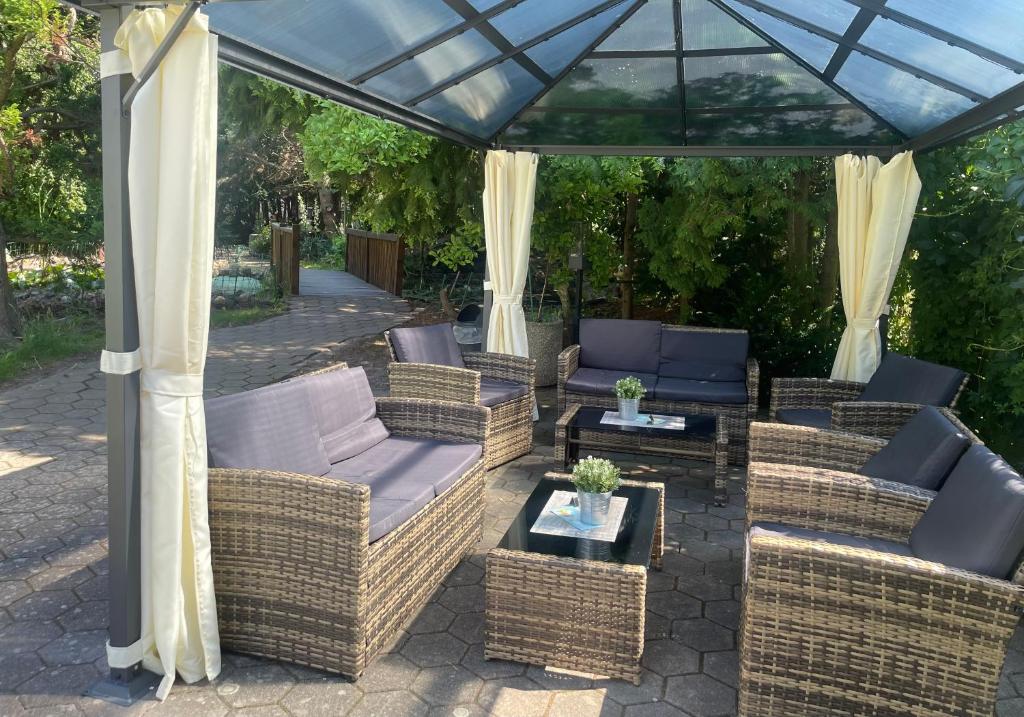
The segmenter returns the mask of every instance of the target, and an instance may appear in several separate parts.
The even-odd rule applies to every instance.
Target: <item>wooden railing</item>
[[[271,263],[276,281],[285,294],[299,294],[299,276],[300,264],[299,249],[301,234],[299,225],[271,223]]]
[[[347,246],[346,269],[350,274],[397,296],[401,296],[404,273],[404,241],[396,234],[384,234],[352,229],[346,229]]]

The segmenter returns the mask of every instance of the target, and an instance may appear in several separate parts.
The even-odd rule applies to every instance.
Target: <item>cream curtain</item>
[[[522,306],[522,296],[527,278],[538,159],[537,155],[526,152],[488,151],[485,160],[485,187],[483,199],[486,257],[493,302],[488,325],[486,350],[521,356],[528,356],[525,317]]]
[[[921,187],[921,183],[913,162],[912,153],[908,151],[897,155],[884,165],[875,157],[840,156],[835,160],[838,211],[838,237],[840,261],[840,283],[847,326],[842,337],[832,371],[832,379],[866,382],[876,370],[881,358],[881,344],[877,326],[879,317],[887,310],[887,303],[906,243]]]
[[[144,667],[164,676],[156,695],[163,700],[178,674],[189,683],[220,672],[220,652],[208,529],[206,440],[202,390],[207,344],[214,236],[217,106],[217,45],[204,16],[196,14],[153,76],[142,88],[132,106],[128,179],[141,354],[141,416],[142,654]],[[119,29],[114,43],[127,55],[133,74],[138,75],[182,10],[180,6],[132,12]],[[113,654],[112,663],[124,656]]]

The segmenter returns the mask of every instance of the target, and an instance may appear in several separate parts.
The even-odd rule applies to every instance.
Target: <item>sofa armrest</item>
[[[400,437],[426,438],[461,443],[477,443],[484,446],[488,432],[490,409],[479,405],[433,400],[391,397],[376,399],[377,415],[391,433]]]
[[[755,422],[750,425],[749,442],[749,461],[754,462],[773,463],[856,472],[888,442],[886,440],[847,432],[776,423]]]
[[[479,372],[482,376],[491,379],[508,381],[529,386],[532,392],[535,385],[535,371],[536,363],[534,359],[507,354],[488,352],[472,352],[464,355],[464,361],[468,369]]]
[[[772,383],[769,420],[776,420],[778,409],[829,409],[837,401],[852,400],[862,393],[866,384],[856,382],[814,378],[773,378]]]
[[[836,429],[885,439],[889,439],[924,407],[920,404],[889,402],[840,401],[833,404],[832,426]]]
[[[480,401],[480,373],[472,370],[441,365],[393,362],[388,365],[389,396],[400,398],[413,398],[456,402],[478,405]]]
[[[739,638],[741,646],[740,713],[755,714],[818,714],[822,704],[841,705],[843,714],[870,714],[878,711],[880,694],[888,714],[912,714],[925,704],[933,714],[992,714],[1007,645],[1017,625],[1024,591],[1014,584],[910,557],[780,536],[754,535],[749,540],[747,579]]]
[[[213,468],[209,470],[208,502],[211,548],[221,640],[224,646],[352,675],[363,672],[368,575],[370,487],[337,479],[266,470]]]
[[[759,397],[759,389],[760,375],[759,362],[754,357],[748,357],[746,364],[746,384],[748,400],[748,416],[750,420],[757,416]]]
[[[558,357],[558,384],[559,388],[563,388],[567,380],[578,370],[581,348],[579,345],[572,345],[562,350]]]
[[[751,463],[748,470],[747,517],[748,526],[756,522],[775,522],[809,529],[843,533],[898,542],[907,542],[911,531],[927,508],[936,493],[925,489],[840,471],[767,463]]]

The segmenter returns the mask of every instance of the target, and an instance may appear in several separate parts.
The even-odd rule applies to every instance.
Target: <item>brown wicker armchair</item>
[[[870,383],[813,378],[773,378],[771,390],[769,414],[771,421],[828,428],[882,438],[890,438],[926,404],[954,409],[970,378],[965,372],[888,352],[876,376],[887,372],[897,385],[889,384],[890,391],[876,390],[865,400]],[[898,383],[901,372],[904,376],[920,378],[920,381],[908,380],[901,387]],[[877,400],[878,394],[886,394],[886,400]]]
[[[752,462],[749,473],[747,524],[771,523],[855,536],[844,545],[754,530],[749,537],[744,602],[740,628],[740,680],[739,713],[748,717],[886,714],[939,717],[953,714],[990,717],[993,712],[1000,672],[1024,602],[1024,574],[1019,567],[1010,580],[997,579],[904,555],[871,549],[870,540],[905,543],[933,497],[929,491],[870,478],[820,469]]]
[[[535,404],[535,360],[512,355],[483,352],[470,352],[457,358],[461,366],[430,362],[409,361],[396,350],[395,337],[401,332],[437,331],[435,335],[427,335],[426,341],[454,341],[450,325],[391,330],[384,333],[392,359],[388,367],[389,391],[392,397],[419,398],[487,406],[490,410],[487,436],[484,445],[485,465],[488,470],[531,452],[533,448],[533,408]],[[511,392],[505,387],[520,387]],[[512,397],[505,398],[503,391]]]
[[[317,476],[260,469],[210,468],[208,503],[212,556],[221,642],[226,648],[357,678],[382,649],[386,649],[462,558],[471,552],[481,538],[484,502],[484,463],[481,457],[447,488],[406,520],[379,539],[369,542],[373,515],[370,486],[330,476]],[[394,438],[416,438],[482,444],[486,434],[489,409],[479,406],[412,399],[385,398],[376,400],[376,414]]]

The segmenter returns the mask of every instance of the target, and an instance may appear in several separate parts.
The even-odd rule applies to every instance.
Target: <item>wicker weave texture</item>
[[[1024,591],[1016,585],[911,558],[775,536],[754,536],[750,541],[747,580],[741,626],[739,713],[745,717],[842,715],[991,716],[1007,644],[1017,624]]]
[[[813,467],[852,472],[860,470],[866,462],[886,444],[887,440],[846,432],[775,423],[755,422],[750,425],[750,441],[749,456],[751,462],[786,464],[807,467]]]
[[[711,415],[719,416],[725,419],[729,441],[728,462],[741,465],[747,462],[747,446],[748,424],[757,415],[760,374],[759,365],[756,359],[748,358],[746,376],[747,404],[722,404],[642,399],[639,406],[642,411],[682,414]],[[583,405],[607,408],[617,408],[617,397],[574,392],[566,390],[566,382],[578,370],[581,350],[578,344],[563,349],[558,358],[558,410],[561,415],[568,404],[575,403]],[[682,329],[715,333],[745,333],[737,330],[685,326],[663,325],[663,331]]]

